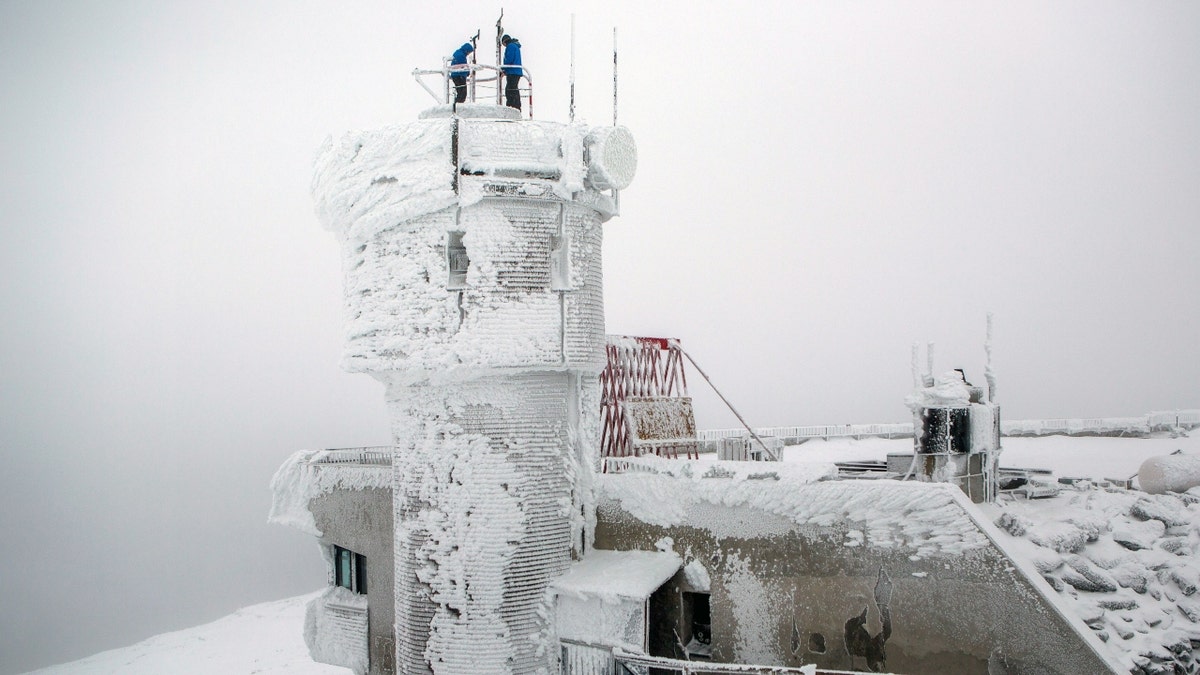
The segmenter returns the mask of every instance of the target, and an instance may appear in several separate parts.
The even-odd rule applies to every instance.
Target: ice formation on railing
[[[323,535],[317,527],[309,505],[311,501],[336,489],[355,490],[374,488],[391,488],[392,472],[390,466],[379,464],[336,463],[324,465],[320,462],[331,451],[319,450],[304,450],[293,453],[276,472],[270,483],[272,502],[268,518],[269,522],[290,526],[317,537]]]
[[[1133,436],[1144,435],[1152,431],[1193,428],[1200,425],[1200,410],[1185,410],[1150,413],[1144,416],[1131,417],[1024,420],[1001,420],[1001,431],[1003,436],[1036,435],[1124,434]],[[888,437],[912,436],[913,430],[912,422],[902,423],[755,427],[757,435],[785,438]],[[698,439],[704,443],[745,435],[745,429],[708,429],[696,431]]]

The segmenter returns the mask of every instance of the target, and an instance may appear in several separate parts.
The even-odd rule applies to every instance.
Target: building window
[[[467,288],[467,273],[470,261],[463,240],[464,232],[447,232],[446,255],[448,274],[447,288],[453,290]]]
[[[551,255],[550,260],[551,282],[551,289],[558,291],[570,290],[570,273],[569,240],[566,236],[552,235],[550,241]]]
[[[335,585],[346,588],[356,593],[363,594],[367,593],[366,574],[366,561],[365,556],[335,545],[334,550]]]

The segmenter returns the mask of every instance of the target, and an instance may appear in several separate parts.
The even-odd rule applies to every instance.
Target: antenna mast
[[[987,312],[985,352],[986,356],[985,374],[988,390],[988,401],[994,403],[996,394],[996,381],[995,372],[992,365],[993,329],[993,312]]]
[[[469,57],[469,63],[467,75],[469,84],[469,94],[468,99],[471,103],[475,103],[475,96],[476,72],[478,42],[481,32],[478,28],[476,34],[470,38],[470,43],[472,47],[472,51]]]
[[[571,15],[571,41],[570,64],[569,99],[569,122],[573,124],[575,116],[575,16],[573,12]]]
[[[618,63],[617,54],[617,29],[614,25],[613,32],[613,127],[617,126],[618,96],[617,98],[618,88],[617,67]]]

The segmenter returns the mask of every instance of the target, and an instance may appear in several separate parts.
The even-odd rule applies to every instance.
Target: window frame
[[[465,232],[455,230],[446,232],[445,254],[447,269],[447,290],[462,290],[468,288],[467,281],[470,264],[470,257],[463,240]],[[460,266],[456,263],[461,263],[461,269],[455,269]]]
[[[365,556],[343,547],[335,544],[333,548],[333,584],[359,594],[367,594],[366,560]]]

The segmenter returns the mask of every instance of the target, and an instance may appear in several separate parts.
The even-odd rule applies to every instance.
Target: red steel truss
[[[672,338],[634,337],[608,335],[606,344],[607,364],[600,376],[602,423],[601,457],[626,457],[634,454],[625,417],[625,399],[637,397],[687,397],[687,387],[682,358],[682,351],[677,340]],[[656,454],[678,457],[678,449],[670,447],[656,450]]]

